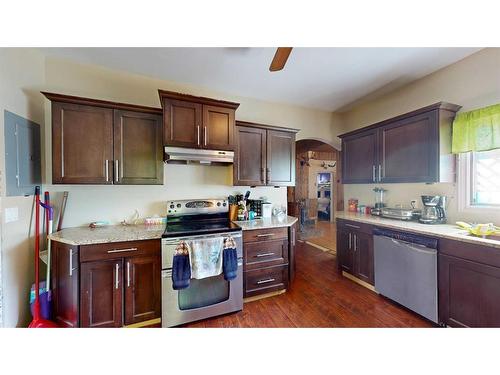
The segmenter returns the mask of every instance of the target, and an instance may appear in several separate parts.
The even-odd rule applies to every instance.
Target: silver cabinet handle
[[[270,168],[266,168],[266,179],[267,181],[265,182],[269,182],[271,179],[271,172]]]
[[[200,145],[200,127],[201,126],[197,125],[197,145]]]
[[[128,261],[127,264],[127,287],[130,287],[130,261]]]
[[[119,285],[119,269],[120,267],[118,263],[116,263],[115,266],[115,289],[118,289]]]
[[[73,249],[70,248],[69,251],[70,252],[69,257],[69,276],[72,277],[73,275],[73,270],[74,272],[77,268],[78,267],[73,267],[73,258],[74,252],[73,254]]]
[[[379,182],[381,181],[382,177],[382,168],[381,164],[379,164],[378,173],[378,178]]]
[[[373,164],[372,177],[373,182],[376,182],[376,166],[374,165]]]
[[[258,285],[267,283],[275,281],[275,279],[273,278],[268,278],[270,279],[260,280],[257,282]]]
[[[265,182],[264,169],[265,168],[261,168],[261,182],[265,183],[263,182]]]
[[[292,228],[292,246],[295,246],[296,244],[296,233],[295,228]]]
[[[119,249],[109,250],[106,252],[110,254],[115,253],[128,252],[132,251],[136,251],[139,249],[137,248],[128,248],[126,249]]]
[[[257,237],[265,237],[274,236],[274,233],[269,233],[265,234],[258,234]]]
[[[256,257],[264,257],[271,256],[275,254],[274,252],[271,252],[267,253],[261,253],[256,255]]]
[[[349,249],[353,248],[352,247],[352,233],[349,233]]]
[[[355,253],[357,250],[357,235],[355,234],[353,234],[354,239],[353,242],[353,249]]]
[[[204,144],[206,147],[207,143],[207,128],[205,125],[204,130]]]
[[[105,174],[106,182],[109,182],[109,161],[107,158],[105,161]]]
[[[344,225],[351,228],[360,229],[360,227],[355,225],[350,224],[346,224]]]
[[[118,182],[119,182],[119,160],[115,160],[115,181]]]

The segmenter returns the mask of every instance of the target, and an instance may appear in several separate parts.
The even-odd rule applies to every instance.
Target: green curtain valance
[[[472,111],[457,114],[453,123],[452,144],[452,153],[459,153],[473,151],[485,151],[500,148],[500,104],[490,106]]]

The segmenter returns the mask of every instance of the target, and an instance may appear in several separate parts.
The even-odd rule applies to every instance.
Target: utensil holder
[[[238,205],[236,204],[233,204],[229,205],[229,219],[233,221],[237,220],[238,212]]]

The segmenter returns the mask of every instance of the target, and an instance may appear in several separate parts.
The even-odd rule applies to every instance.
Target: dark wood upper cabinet
[[[163,162],[161,109],[121,103],[43,92],[46,97],[52,101],[52,180],[54,184],[163,184]]]
[[[201,147],[202,127],[202,105],[197,103],[177,100],[164,99],[163,104],[164,116],[163,114],[164,126],[164,143],[169,146],[188,147],[197,148]]]
[[[162,136],[162,117],[159,115],[131,111],[115,110],[114,115],[114,184],[163,184],[163,159]]]
[[[424,182],[439,181],[439,144],[438,111],[431,111],[383,126],[379,131],[379,167],[380,173],[379,182],[389,183],[408,182]]]
[[[265,169],[266,167],[266,130],[261,128],[256,128],[244,126],[236,126],[236,147],[235,158],[233,166],[233,185],[258,186],[266,185]]]
[[[462,107],[449,103],[441,102],[344,134],[339,136],[342,140],[342,182],[346,184],[367,183],[397,183],[420,182],[430,183],[437,182],[453,182],[455,177],[454,172],[455,168],[454,157],[451,153],[451,126],[456,113]]]
[[[203,107],[203,147],[208,149],[219,150],[233,150],[234,146],[235,110],[227,108],[205,105]]]
[[[271,130],[267,130],[267,155],[266,176],[267,184],[277,186],[295,186],[295,133],[283,131]]]
[[[283,128],[240,121],[237,121],[236,132],[236,143],[235,158],[233,168],[233,185],[238,186],[295,186],[295,136],[298,130],[289,128]]]
[[[128,325],[161,317],[161,283],[159,275],[161,274],[161,260],[160,256],[143,256],[141,257],[131,257],[125,259],[125,302],[124,307],[125,325]]]
[[[159,90],[160,99],[163,108],[164,132],[164,144],[168,146],[192,148],[200,148],[230,151],[234,149],[234,142],[235,112],[239,105],[239,103],[230,102],[203,97],[200,97],[163,90]]]
[[[53,183],[58,184],[112,184],[112,176],[110,172],[110,167],[113,160],[113,113],[112,109],[70,103],[52,102],[52,137]]]
[[[81,264],[81,283],[82,285],[80,307],[80,319],[81,327],[120,327],[124,324],[122,319],[123,311],[122,307],[123,289],[123,263],[122,259],[113,260],[86,262]]]
[[[376,181],[377,145],[377,131],[367,131],[360,134],[344,138],[342,142],[342,154],[343,166],[342,171],[343,173],[342,182],[346,184],[363,183],[372,183]]]

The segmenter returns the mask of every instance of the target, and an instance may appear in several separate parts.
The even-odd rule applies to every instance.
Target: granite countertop
[[[160,239],[165,229],[165,225],[111,225],[97,228],[81,227],[75,227],[64,229],[58,232],[52,233],[49,237],[51,240],[77,246],[104,243],[122,242],[142,240]],[[244,230],[263,229],[279,227],[287,227],[292,225],[298,220],[295,217],[288,216],[281,218],[275,218],[257,219],[250,221],[233,221]]]
[[[462,229],[455,225],[451,224],[424,224],[413,221],[403,221],[375,216],[343,211],[339,211],[335,214],[337,219],[342,219],[351,220],[378,226],[420,234],[441,238],[443,238],[498,248],[500,249],[500,241],[496,240],[478,237],[470,235],[467,231]]]
[[[48,237],[52,240],[72,245],[86,245],[103,243],[122,242],[141,240],[160,239],[165,229],[165,225],[112,225],[95,228],[83,227],[75,227],[64,229],[58,232],[53,233]]]
[[[290,227],[299,220],[295,217],[289,216],[284,216],[282,217],[276,217],[256,219],[247,221],[232,221],[236,224],[241,227],[243,231],[248,230],[267,229],[271,228],[286,227]]]

